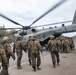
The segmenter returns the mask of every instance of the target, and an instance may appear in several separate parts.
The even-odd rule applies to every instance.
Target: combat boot
[[[29,63],[31,67],[31,62],[29,62]]]
[[[34,68],[33,71],[36,71],[36,68]]]
[[[57,66],[59,66],[59,63],[57,63]]]
[[[33,66],[33,71],[35,72],[36,71],[36,67]]]
[[[22,66],[17,66],[17,69],[22,69]]]
[[[42,69],[38,66],[37,65],[37,70],[41,70]]]
[[[56,68],[56,66],[54,62],[53,64],[53,68]]]
[[[54,66],[53,64],[53,68],[56,68],[55,64]]]
[[[29,64],[31,67],[31,60],[29,58]]]

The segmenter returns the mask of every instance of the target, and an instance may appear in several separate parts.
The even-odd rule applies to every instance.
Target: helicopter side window
[[[62,27],[64,27],[64,24],[62,24]]]
[[[35,33],[36,32],[38,32],[34,29],[30,30]]]

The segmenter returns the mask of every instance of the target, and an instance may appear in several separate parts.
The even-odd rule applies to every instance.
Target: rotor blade
[[[0,28],[0,30],[6,30],[17,29],[23,29],[21,28]]]
[[[24,26],[20,24],[11,19],[0,13],[0,16],[6,19],[15,24],[23,27]]]
[[[72,20],[67,21],[59,22],[48,24],[35,26],[31,28],[33,28],[45,26],[47,26],[59,24],[72,22]]]
[[[42,15],[33,22],[30,26],[31,26],[35,23],[40,19],[50,12],[57,8],[57,7],[66,1],[68,0],[62,0],[54,6]]]

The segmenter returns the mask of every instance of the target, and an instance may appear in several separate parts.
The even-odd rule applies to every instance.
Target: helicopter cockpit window
[[[27,35],[27,33],[23,31],[24,32],[22,32],[18,34],[22,36],[23,35]]]

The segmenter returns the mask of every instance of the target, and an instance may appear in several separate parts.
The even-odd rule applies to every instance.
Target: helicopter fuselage
[[[46,44],[48,42],[49,38],[49,36],[54,35],[55,37],[59,37],[61,34],[66,33],[72,32],[76,31],[76,24],[71,24],[73,25],[63,26],[56,28],[54,28],[50,29],[50,28],[39,30],[37,30],[37,32],[26,35],[23,36],[23,41],[25,45],[26,45],[26,44],[28,40],[29,36],[36,36],[36,37],[42,45]]]

